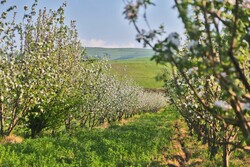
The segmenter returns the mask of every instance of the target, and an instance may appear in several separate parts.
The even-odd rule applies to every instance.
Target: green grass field
[[[161,65],[157,65],[154,61],[150,61],[150,58],[135,58],[137,59],[119,60],[114,60],[110,61],[110,62],[112,66],[112,71],[122,77],[125,76],[131,77],[138,85],[143,87],[146,88],[162,88],[162,87],[164,83],[161,81],[156,81],[156,79],[157,75],[162,73],[163,66]]]
[[[70,135],[66,133],[55,137],[43,137],[36,139],[27,139],[21,144],[10,144],[0,145],[0,163],[2,167],[37,166],[74,166],[89,167],[106,166],[111,167],[122,166],[147,166],[158,161],[161,161],[161,151],[163,147],[167,147],[170,143],[170,139],[173,135],[173,122],[176,118],[176,113],[170,110],[158,113],[148,113],[141,115],[137,115],[124,125],[122,124],[114,124],[107,128],[96,128],[92,130],[86,130],[80,129],[76,132]]]

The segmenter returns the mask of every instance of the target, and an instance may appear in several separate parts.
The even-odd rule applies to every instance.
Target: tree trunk
[[[230,156],[229,145],[225,143],[224,145],[223,143],[223,167],[229,167],[229,160]]]
[[[85,127],[88,119],[88,115],[85,116],[87,117],[83,116],[81,119],[81,126],[82,128]]]
[[[65,124],[66,130],[69,131],[71,130],[71,116],[70,116],[66,119]]]
[[[239,106],[240,102],[237,98],[233,97],[231,98],[234,100],[231,100],[231,105],[233,108],[236,115],[238,119],[239,126],[242,132],[244,137],[246,140],[246,144],[249,146],[250,146],[250,142],[247,139],[249,138],[250,134],[250,125],[249,125],[247,120],[243,113],[241,111],[240,104]]]
[[[1,128],[0,126],[0,131],[2,138],[4,135],[4,119],[3,108],[3,104],[1,104],[0,116],[1,126],[0,124]]]
[[[12,118],[12,120],[8,128],[8,131],[6,133],[7,136],[9,136],[13,130],[20,120],[16,117],[14,118]]]

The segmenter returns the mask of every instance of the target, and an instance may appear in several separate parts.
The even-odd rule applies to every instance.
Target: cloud
[[[112,48],[136,48],[140,47],[140,45],[132,42],[127,43],[123,44],[120,44],[110,43],[104,40],[100,39],[93,39],[95,38],[87,40],[83,39],[81,41],[82,45],[88,47],[97,47]]]

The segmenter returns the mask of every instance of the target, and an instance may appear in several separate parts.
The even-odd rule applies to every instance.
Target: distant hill
[[[130,59],[147,57],[151,57],[154,55],[154,51],[150,49],[136,48],[109,48],[91,47],[86,47],[86,49],[88,56],[101,57],[107,57],[108,59],[115,60],[125,60]]]

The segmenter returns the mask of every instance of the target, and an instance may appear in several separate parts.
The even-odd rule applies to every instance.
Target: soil
[[[181,126],[180,121],[176,121],[174,125],[174,131],[175,134],[172,140],[172,146],[171,150],[174,150],[172,151],[169,156],[169,152],[163,152],[163,160],[164,164],[169,166],[170,167],[182,167],[189,166],[193,167],[197,166],[201,166],[202,162],[202,160],[200,159],[191,159],[192,154],[190,148],[189,149],[186,145],[185,147],[185,139],[190,137],[187,133],[185,129]]]

